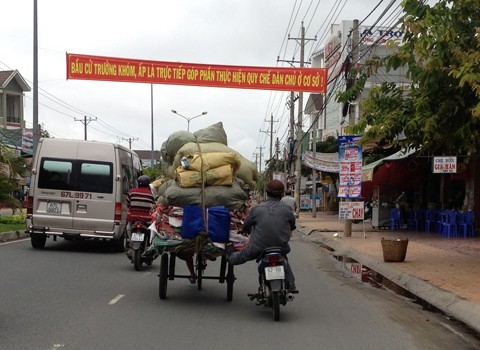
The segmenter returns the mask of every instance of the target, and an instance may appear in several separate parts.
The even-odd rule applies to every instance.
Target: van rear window
[[[108,193],[112,193],[113,180],[112,171],[112,164],[104,163],[93,163],[83,162],[80,164],[79,177],[79,181],[77,181],[77,191],[89,192]]]
[[[71,161],[61,160],[43,160],[40,170],[39,176],[39,180],[38,184],[39,188],[51,189],[68,190],[73,190],[73,183],[72,174],[73,164]]]
[[[42,159],[41,165],[39,173],[38,187],[45,189],[53,189],[75,191],[103,193],[113,193],[113,164],[106,162],[95,162],[79,160],[57,159]]]

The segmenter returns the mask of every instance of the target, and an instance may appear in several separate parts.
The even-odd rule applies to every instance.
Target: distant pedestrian
[[[294,197],[292,197],[292,193],[291,190],[287,190],[286,193],[286,195],[280,201],[288,205],[293,211],[295,213],[297,208],[297,204]]]

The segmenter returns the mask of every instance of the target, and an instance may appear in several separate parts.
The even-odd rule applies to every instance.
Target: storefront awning
[[[376,168],[386,162],[399,160],[404,159],[415,153],[417,149],[410,149],[408,150],[401,150],[389,156],[376,161],[366,165],[362,169],[362,182],[373,181],[373,175],[375,168]]]

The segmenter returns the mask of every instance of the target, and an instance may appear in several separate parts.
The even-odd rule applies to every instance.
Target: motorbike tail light
[[[32,215],[33,213],[33,203],[34,197],[32,196],[28,196],[27,201],[27,207],[26,205],[27,212],[27,216],[28,214]]]
[[[122,203],[118,202],[115,203],[115,207],[114,220],[117,221],[121,221],[122,211]]]
[[[282,256],[278,254],[274,254],[272,255],[268,255],[265,257],[265,261],[270,264],[273,265],[277,265],[282,262],[283,262],[283,256]]]
[[[137,231],[140,231],[141,227],[141,224],[140,223],[136,223],[136,226],[135,227]]]

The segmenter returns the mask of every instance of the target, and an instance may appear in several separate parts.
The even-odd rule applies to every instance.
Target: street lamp
[[[187,127],[187,131],[189,131],[189,129],[190,121],[194,119],[207,114],[207,112],[205,111],[200,114],[190,118],[186,117],[179,113],[175,110],[171,110],[171,112],[185,119],[188,123]]]

